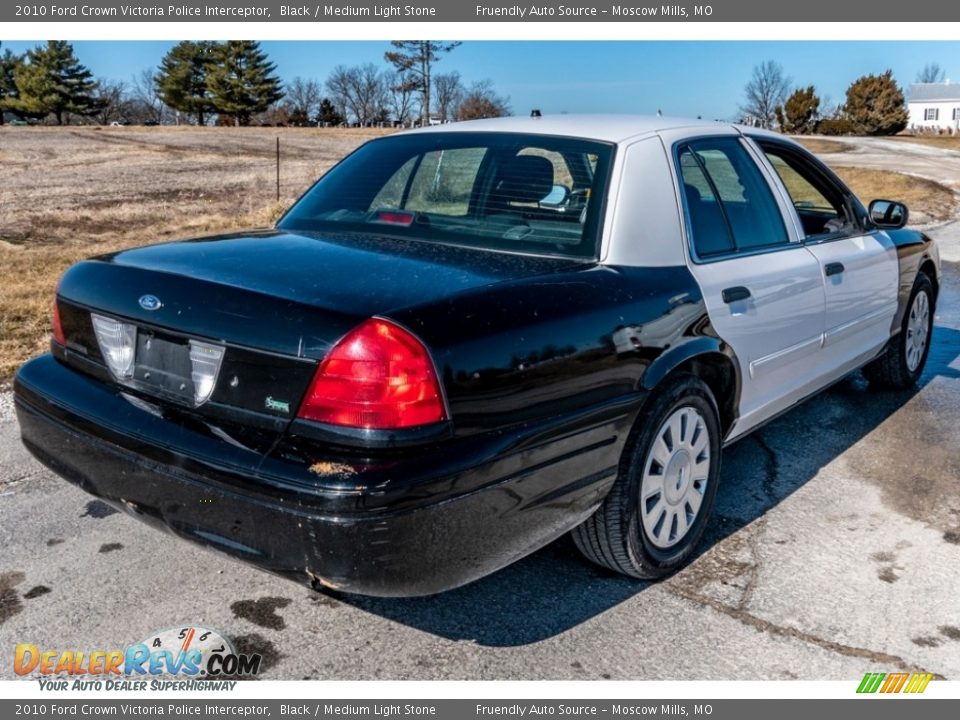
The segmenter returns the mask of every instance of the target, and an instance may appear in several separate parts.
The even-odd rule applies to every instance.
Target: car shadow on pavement
[[[909,391],[889,391],[870,388],[859,371],[725,450],[716,508],[688,572],[697,572],[696,560],[721,541],[761,517],[812,479],[820,470],[877,428],[937,377],[960,378],[960,331],[937,325],[926,370],[917,388]],[[337,599],[377,615],[448,639],[472,641],[485,646],[516,646],[538,642],[557,635],[611,609],[650,587],[651,583],[629,579],[592,565],[581,557],[566,536],[543,549],[487,577],[455,590],[426,598],[386,599],[336,594]]]

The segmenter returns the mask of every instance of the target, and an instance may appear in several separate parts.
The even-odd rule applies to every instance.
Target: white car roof
[[[587,114],[563,114],[559,115],[545,115],[541,117],[509,117],[458,122],[422,128],[410,131],[416,133],[459,132],[507,132],[567,136],[616,143],[620,143],[631,138],[672,130],[689,128],[691,135],[714,132],[719,128],[729,129],[734,126],[730,123],[705,121],[701,119],[693,119],[620,114],[591,115]]]

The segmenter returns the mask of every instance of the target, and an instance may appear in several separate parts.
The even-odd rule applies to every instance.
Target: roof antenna
[[[662,113],[663,114],[661,109],[658,109],[657,112],[657,117],[662,117]]]
[[[538,109],[533,109],[530,114],[531,119],[532,118],[541,118],[542,114],[540,110]]]

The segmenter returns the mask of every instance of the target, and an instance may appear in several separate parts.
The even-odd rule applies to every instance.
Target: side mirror
[[[874,199],[869,206],[869,215],[872,222],[878,227],[884,229],[896,229],[904,227],[908,220],[909,214],[907,206],[902,203],[894,201],[881,199]]]

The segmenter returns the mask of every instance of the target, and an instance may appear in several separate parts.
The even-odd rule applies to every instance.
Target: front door
[[[864,229],[855,201],[846,189],[818,164],[788,145],[774,141],[758,140],[759,144],[790,198],[808,250],[817,258],[825,283],[826,300],[823,362],[837,376],[861,364],[881,349],[888,339],[896,311],[899,273],[896,248],[884,231]]]

